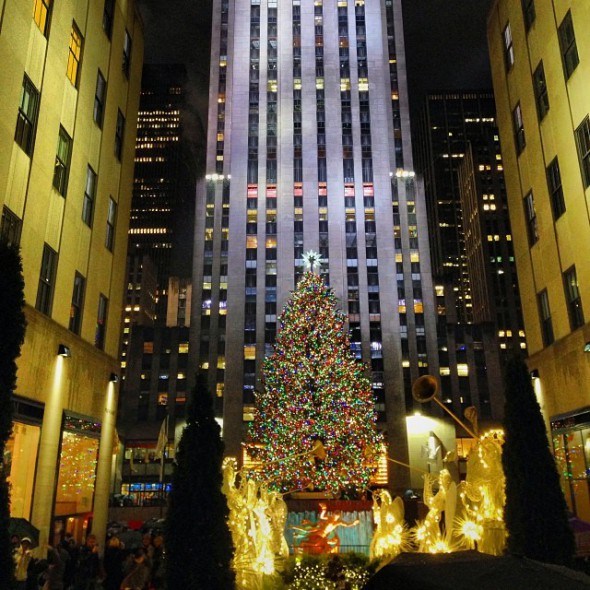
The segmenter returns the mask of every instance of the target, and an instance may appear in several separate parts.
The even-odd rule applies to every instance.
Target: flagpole
[[[160,512],[160,518],[162,518],[163,508],[163,501],[165,497],[165,493],[164,476],[165,454],[168,443],[169,416],[167,412],[164,423],[164,436],[164,447],[161,452],[160,459],[160,467],[159,480],[161,487]]]

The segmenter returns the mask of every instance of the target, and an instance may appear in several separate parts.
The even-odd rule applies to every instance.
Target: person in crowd
[[[20,545],[13,555],[15,563],[15,568],[16,590],[26,590],[27,586],[27,582],[29,575],[29,571],[32,565],[32,554],[31,550],[32,542],[29,537],[23,537],[20,541]]]
[[[77,590],[97,590],[97,587],[100,570],[99,549],[95,535],[89,534],[86,540],[86,544],[80,548],[77,563],[74,588]]]
[[[144,548],[140,548],[135,550],[130,566],[130,570],[120,585],[120,590],[147,590],[150,578],[150,570],[146,562],[146,556]]]
[[[152,560],[152,586],[157,590],[163,590],[165,587],[165,554],[164,539],[162,535],[157,535],[153,540],[153,544],[154,548]]]
[[[44,583],[41,590],[64,590],[63,579],[65,568],[65,563],[62,559],[59,548],[48,547],[47,564],[47,568],[42,576]]]
[[[69,590],[74,585],[75,575],[78,559],[78,548],[75,540],[71,533],[67,533],[59,545],[60,556],[64,562],[64,574],[63,578],[64,582],[64,589]]]
[[[13,555],[17,552],[20,547],[21,543],[19,535],[13,534],[10,539],[11,547]]]
[[[142,547],[144,550],[146,557],[147,565],[151,568],[154,551],[154,546],[152,542],[152,537],[150,533],[145,533],[142,537]]]
[[[124,577],[123,571],[126,554],[121,542],[117,536],[113,536],[108,540],[103,561],[104,569],[106,577],[103,583],[104,590],[119,590]]]

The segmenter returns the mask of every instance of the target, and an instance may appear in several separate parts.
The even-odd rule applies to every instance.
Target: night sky
[[[480,88],[491,88],[486,36],[486,17],[491,0],[403,0],[410,98],[414,108],[419,105],[425,93],[434,90]],[[145,63],[168,63],[179,62],[187,64],[190,78],[189,89],[195,117],[205,117],[207,96],[211,0],[139,0],[141,12],[144,19],[146,44]]]

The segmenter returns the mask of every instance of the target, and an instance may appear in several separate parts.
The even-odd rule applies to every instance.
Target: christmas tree
[[[357,360],[351,352],[343,313],[338,310],[336,297],[319,275],[310,271],[305,273],[282,313],[274,353],[265,359],[263,367],[263,391],[256,394],[254,420],[250,428],[248,451],[263,464],[262,474],[271,486],[283,491],[309,489],[335,492],[344,489],[363,489],[369,484],[382,438],[377,431],[371,387],[365,373],[365,366]]]

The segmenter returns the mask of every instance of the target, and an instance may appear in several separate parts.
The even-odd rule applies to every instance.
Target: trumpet
[[[412,394],[415,400],[421,403],[426,403],[430,401],[434,401],[458,423],[464,428],[467,433],[475,439],[479,441],[479,438],[475,432],[471,429],[438,399],[437,395],[440,390],[439,381],[434,375],[423,375],[414,381],[412,388]]]

